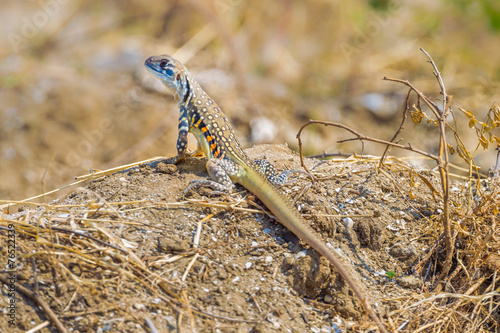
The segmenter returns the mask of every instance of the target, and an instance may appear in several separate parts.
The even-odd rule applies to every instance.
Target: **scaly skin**
[[[199,186],[208,186],[217,191],[226,192],[231,192],[233,188],[233,183],[239,183],[258,197],[271,211],[283,225],[329,260],[348,283],[379,328],[381,332],[387,332],[383,324],[371,307],[363,292],[345,267],[303,218],[288,199],[279,191],[275,185],[284,183],[288,175],[287,172],[277,176],[274,172],[274,168],[265,161],[252,162],[243,151],[227,118],[214,101],[206,94],[183,64],[167,55],[149,57],[145,62],[146,68],[165,85],[174,96],[180,109],[179,132],[177,143],[177,155],[174,162],[179,162],[185,159],[186,155],[187,137],[188,132],[193,133],[208,160],[207,169],[212,180],[199,180],[192,183],[187,190]]]

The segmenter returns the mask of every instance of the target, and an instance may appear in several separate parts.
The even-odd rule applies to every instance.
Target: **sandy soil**
[[[178,328],[200,332],[322,332],[329,332],[346,325],[359,332],[371,328],[358,301],[330,264],[266,214],[249,212],[259,201],[240,186],[234,195],[206,197],[210,192],[202,190],[183,199],[183,192],[190,181],[207,175],[203,159],[193,158],[177,166],[162,163],[143,166],[97,179],[46,207],[22,207],[18,213],[3,216],[5,220],[16,221],[18,230],[18,283],[32,290],[37,282],[39,293],[67,328],[75,332],[111,331],[148,332],[146,317],[161,332],[174,331]],[[412,275],[412,270],[438,237],[438,228],[433,221],[440,211],[428,187],[414,176],[413,171],[401,161],[391,161],[386,168],[377,168],[378,161],[348,159],[323,163],[311,159],[306,163],[320,175],[333,175],[331,179],[319,181],[312,185],[309,178],[302,176],[281,188],[327,243],[340,254],[343,262],[350,267],[357,281],[362,284],[377,312],[398,323],[397,310],[402,308],[406,301],[427,290],[434,277],[432,271],[424,284],[419,274]],[[300,169],[299,157],[283,145],[260,145],[246,151],[252,159],[265,158],[281,169]],[[46,320],[46,314],[29,299],[18,298],[16,331],[24,331]],[[22,223],[78,231],[103,241],[96,246],[94,239],[43,230],[43,241],[22,232]],[[193,240],[200,222],[199,247],[194,247]],[[438,187],[435,176],[430,172],[424,172],[429,181]],[[454,187],[457,194],[466,189],[458,184]],[[0,327],[8,325],[2,317]],[[59,243],[59,248],[44,244]],[[41,331],[56,332],[53,327]]]

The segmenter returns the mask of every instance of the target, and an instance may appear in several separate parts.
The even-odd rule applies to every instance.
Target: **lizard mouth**
[[[147,65],[149,66],[146,66],[147,69],[154,74],[159,73],[157,74],[162,74],[162,72],[161,72],[157,69],[154,67]]]
[[[145,66],[149,71],[153,71],[157,73],[161,73],[151,60],[150,58],[145,61]]]

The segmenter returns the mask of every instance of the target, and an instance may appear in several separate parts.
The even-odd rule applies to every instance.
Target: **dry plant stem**
[[[113,307],[108,307],[105,309],[87,309],[84,311],[79,312],[67,313],[63,315],[61,315],[61,318],[71,318],[92,314],[103,314],[112,310],[122,310],[117,306]],[[175,310],[175,305],[171,304],[168,305],[171,305]],[[66,308],[63,312],[67,311],[67,309]]]
[[[444,235],[441,235],[435,242],[424,258],[420,260],[420,261],[413,269],[413,271],[418,272],[421,270],[426,263],[431,257],[436,250],[438,246],[442,243],[442,236]]]
[[[449,211],[449,158],[446,145],[446,135],[447,117],[450,111],[449,104],[452,98],[446,94],[446,89],[440,73],[431,57],[425,50],[420,49],[428,58],[434,69],[434,74],[438,81],[443,97],[443,105],[440,111],[435,103],[412,85],[409,81],[385,77],[384,80],[401,83],[407,86],[417,94],[426,104],[433,113],[438,122],[440,135],[439,150],[439,156],[431,156],[437,162],[442,186],[443,206],[443,223],[446,246],[446,257],[439,279],[442,280],[448,273],[451,267],[453,255],[453,247],[452,230]]]
[[[43,309],[49,318],[52,323],[56,326],[58,332],[63,333],[69,333],[66,329],[55,314],[47,303],[37,294],[32,292],[26,288],[19,284],[16,284],[16,290],[27,297],[31,299]],[[2,275],[0,275],[0,281],[6,285],[11,283]]]
[[[183,297],[189,314],[190,320],[190,325],[193,332],[194,332],[198,331],[195,329],[193,312],[189,302],[189,300],[185,291],[186,290],[182,290],[181,293],[181,294]],[[182,323],[180,319],[179,324],[179,328],[180,328]],[[181,315],[182,317],[182,314]]]
[[[443,102],[442,111],[437,110],[436,117],[438,119],[440,135],[439,152],[439,171],[442,184],[443,202],[443,223],[446,246],[446,256],[441,273],[438,279],[443,280],[448,273],[451,267],[454,249],[449,209],[449,158],[447,149],[446,132],[447,117],[448,117],[450,111],[449,104],[451,101],[451,96],[448,98],[443,80],[432,58],[425,50],[421,49],[421,50],[428,58],[434,69],[434,73],[439,83],[443,97]]]
[[[441,319],[434,322],[432,322],[420,327],[418,330],[414,331],[414,333],[417,333],[425,331],[428,328],[443,322],[446,319]]]
[[[305,156],[308,158],[320,158],[337,157],[344,157],[348,158],[348,157],[352,156],[352,154],[340,153],[342,152],[334,153],[329,153],[323,152],[322,154]]]
[[[198,224],[196,232],[194,238],[193,242],[193,246],[194,248],[198,248],[199,246],[199,241],[201,233],[202,223],[208,220],[214,216],[214,214],[209,214],[209,215],[199,221]]]
[[[252,323],[256,324],[262,321],[260,320],[251,320],[236,318],[227,317],[210,313],[197,308],[193,306],[192,308],[193,312],[194,312],[202,316],[216,318],[233,322]]]
[[[406,146],[400,144],[374,138],[363,135],[351,128],[343,124],[325,121],[309,120],[300,129],[296,137],[297,137],[299,146],[299,153],[302,167],[309,173],[311,173],[307,167],[304,162],[302,151],[302,142],[300,136],[302,131],[308,126],[314,124],[321,124],[327,126],[332,126],[336,127],[341,128],[350,132],[356,136],[356,138],[345,140],[338,141],[339,143],[347,141],[357,140],[362,141],[368,141],[390,146],[414,152],[421,155],[428,157],[438,162],[439,157],[419,149],[415,148],[410,145]]]
[[[50,325],[50,321],[46,321],[38,325],[27,331],[24,332],[26,333],[33,333],[37,332],[42,329]]]
[[[88,238],[100,244],[101,245],[109,247],[120,251],[123,253],[128,253],[127,251],[118,247],[103,241],[90,235],[88,235],[84,233],[83,232],[70,230],[56,227],[51,227],[49,228],[40,228],[43,229],[50,230],[79,236],[79,237],[83,237]]]
[[[403,111],[403,114],[401,123],[398,129],[391,139],[390,142],[394,142],[398,136],[404,128],[404,124],[407,118],[408,111],[409,107],[409,100],[411,92],[411,90],[409,90],[406,97],[405,102],[405,107]],[[387,146],[383,153],[381,158],[380,159],[379,167],[381,167],[384,163],[384,161],[391,147]]]
[[[8,209],[12,206],[16,204],[28,203],[34,199],[40,198],[82,183],[86,181],[91,180],[132,168],[132,167],[157,161],[165,160],[165,157],[160,157],[158,156],[153,158],[114,168],[102,171],[93,171],[89,174],[81,176],[75,177],[76,181],[67,185],[61,187],[47,192],[45,192],[36,196],[17,201],[9,200],[0,200],[0,203],[7,203],[0,206],[0,210]],[[37,203],[29,203],[36,205],[44,205]]]
[[[151,332],[152,333],[158,333],[158,331],[155,326],[151,319],[149,317],[145,317],[145,320],[147,325]]]
[[[463,302],[463,301],[468,299],[464,296],[468,296],[472,294],[487,278],[488,277],[482,277],[462,295],[464,297],[460,298],[460,295],[455,295],[459,298],[457,301],[450,310],[451,313],[454,313]],[[414,332],[421,332],[430,327],[446,322],[450,319],[449,315],[441,319],[437,320],[433,322],[427,324],[421,327],[416,331]],[[478,304],[480,303],[479,301]]]
[[[306,166],[304,162],[302,150],[302,142],[300,136],[303,130],[308,126],[312,124],[322,124],[326,126],[334,126],[348,131],[356,137],[352,139],[339,141],[343,142],[351,140],[359,140],[362,144],[367,141],[383,144],[388,147],[394,147],[414,152],[421,155],[426,156],[436,161],[438,166],[441,183],[441,191],[443,199],[443,213],[442,218],[446,247],[446,256],[441,273],[438,280],[443,280],[447,275],[451,267],[453,255],[453,241],[451,224],[449,210],[449,166],[446,137],[446,133],[447,117],[449,113],[449,103],[451,99],[449,99],[441,76],[435,64],[429,54],[421,49],[427,56],[434,69],[434,74],[438,80],[443,96],[443,102],[442,111],[440,111],[436,104],[406,80],[402,80],[386,78],[384,80],[394,81],[405,84],[419,96],[433,112],[439,126],[439,155],[434,155],[411,146],[411,144],[406,146],[396,143],[365,136],[361,134],[349,127],[340,123],[336,123],[324,121],[318,121],[310,120],[301,127],[297,135],[299,147],[299,153],[302,167],[309,173],[311,173]],[[441,285],[436,288],[440,289]]]
[[[493,175],[493,177],[497,177],[499,176],[500,166],[500,147],[498,147],[496,148],[497,152],[497,156],[496,163]]]

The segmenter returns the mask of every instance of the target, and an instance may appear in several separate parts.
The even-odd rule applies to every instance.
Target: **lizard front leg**
[[[182,105],[180,109],[180,114],[178,128],[177,151],[177,156],[173,157],[170,164],[176,164],[184,161],[188,157],[203,157],[204,153],[201,145],[198,142],[196,151],[192,152],[188,152],[187,147],[188,141],[187,136],[190,128],[188,116],[186,108]]]
[[[176,146],[177,150],[177,156],[167,159],[167,163],[172,164],[176,164],[182,162],[186,159],[186,153],[188,141],[187,137],[189,130],[189,121],[187,111],[185,107],[181,105],[180,109],[180,113],[178,125],[178,137]]]

